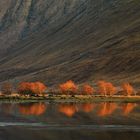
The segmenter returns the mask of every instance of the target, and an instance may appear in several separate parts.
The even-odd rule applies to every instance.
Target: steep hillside
[[[48,26],[53,26],[54,24],[58,24],[59,20],[62,18],[67,18],[67,16],[75,14],[79,14],[79,13],[82,9],[82,5],[87,1],[85,0],[11,0],[3,0],[5,1],[0,1],[0,38],[1,42],[0,47],[1,50],[6,49],[10,47],[18,40],[22,38],[27,36],[28,34],[36,32],[43,28],[43,29]]]
[[[3,12],[6,13],[0,20],[0,31],[1,29],[0,38],[3,38],[1,42],[1,49],[8,48],[6,53],[0,58],[0,81],[10,80],[14,82],[18,82],[21,80],[40,80],[52,85],[70,79],[80,83],[82,82],[103,79],[111,80],[117,83],[127,80],[138,85],[140,82],[140,13],[140,0],[63,0],[30,0],[27,2],[23,0],[12,0],[16,3],[10,4],[9,9],[5,12],[5,7]],[[17,31],[17,34],[11,35],[11,31]],[[6,37],[8,34],[9,38]],[[8,43],[3,43],[5,41]]]

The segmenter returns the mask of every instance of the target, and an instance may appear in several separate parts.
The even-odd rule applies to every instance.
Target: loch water
[[[140,140],[140,103],[118,103],[110,102],[88,103],[61,103],[39,102],[35,102],[33,103],[0,103],[0,140],[13,140],[18,139],[23,140],[27,139],[32,140],[83,140],[100,140],[104,139],[111,140],[125,140],[123,139],[132,140]]]

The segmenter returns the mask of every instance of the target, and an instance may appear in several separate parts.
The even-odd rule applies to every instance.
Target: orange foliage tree
[[[106,82],[104,81],[99,81],[98,83],[99,93],[102,95],[106,96],[107,95]]]
[[[133,94],[134,92],[134,88],[128,83],[123,83],[122,86],[123,91],[125,94],[125,95],[129,96]]]
[[[116,88],[112,83],[104,81],[99,81],[98,83],[99,93],[102,95],[106,96],[107,95],[111,96],[115,94],[117,90]]]
[[[62,93],[64,93],[73,94],[77,92],[78,88],[77,85],[72,81],[70,80],[65,83],[59,85],[59,87]]]
[[[44,93],[47,88],[43,83],[39,82],[23,82],[19,84],[18,88],[18,92],[22,94],[31,94],[40,95]]]
[[[82,89],[82,93],[88,95],[92,95],[94,92],[95,91],[93,87],[87,84],[85,85],[83,85]]]
[[[107,93],[107,95],[111,96],[115,94],[117,91],[116,87],[111,83],[107,82],[109,83],[106,83]]]

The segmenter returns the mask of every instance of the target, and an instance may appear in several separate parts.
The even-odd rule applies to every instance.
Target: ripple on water
[[[36,123],[26,123],[22,122],[24,123],[20,122],[0,122],[0,127],[14,126],[18,126],[27,127],[35,129],[37,128],[37,129],[41,128],[39,129],[44,129],[59,130],[63,130],[61,129],[68,130],[72,130],[85,129],[83,130],[87,129],[90,129],[96,131],[119,131],[117,132],[122,131],[129,131],[140,132],[140,126],[132,125],[66,125],[56,124],[52,124]]]

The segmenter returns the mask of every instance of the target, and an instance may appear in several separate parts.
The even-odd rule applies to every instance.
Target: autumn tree
[[[107,95],[111,96],[115,94],[117,90],[116,88],[112,83],[104,81],[99,81],[98,83],[99,93],[102,95],[107,96]]]
[[[92,95],[94,92],[95,91],[93,87],[87,84],[83,85],[82,89],[82,93],[88,95]]]
[[[133,86],[128,83],[123,83],[122,86],[123,91],[126,96],[131,96],[134,92],[134,88],[132,87]]]
[[[2,93],[7,95],[12,94],[12,92],[13,88],[11,83],[7,82],[3,84],[2,83],[1,89]]]
[[[18,92],[22,94],[33,95],[31,94],[36,95],[40,95],[44,93],[47,88],[43,83],[39,82],[23,82],[19,84],[18,88]]]
[[[62,93],[75,94],[77,92],[78,88],[77,85],[72,81],[70,80],[65,83],[59,85],[59,87]]]
[[[107,95],[111,96],[115,94],[117,91],[116,87],[112,84],[113,83],[108,82],[106,84],[107,91]]]
[[[42,95],[40,94],[44,93],[47,88],[43,83],[39,82],[34,82],[36,83],[32,83],[34,84],[33,87],[34,87],[33,90],[34,93],[37,94]]]
[[[24,94],[27,95],[32,94],[32,92],[31,83],[27,82],[23,82],[18,85],[18,89],[17,89],[20,94]]]
[[[106,82],[104,81],[100,81],[96,84],[98,84],[98,90],[100,94],[106,96],[107,95]]]

